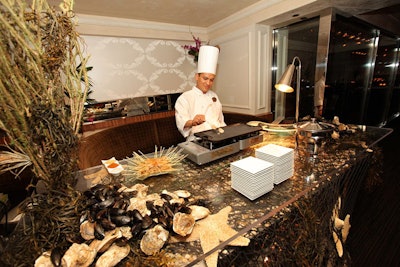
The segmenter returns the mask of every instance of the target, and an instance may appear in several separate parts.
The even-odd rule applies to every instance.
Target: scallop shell
[[[130,253],[130,245],[120,246],[113,244],[107,251],[102,254],[96,262],[96,267],[110,266],[115,266]]]
[[[183,212],[178,212],[174,215],[173,220],[173,231],[181,236],[185,236],[191,234],[192,231],[195,224],[195,220],[193,216],[191,214],[181,213]]]
[[[210,210],[207,208],[202,206],[194,205],[189,205],[191,206],[187,206],[191,209],[191,213],[190,214],[194,217],[195,221],[202,219],[206,217],[210,214]]]
[[[142,238],[140,243],[140,247],[143,252],[147,255],[153,255],[160,251],[162,247],[163,247],[169,236],[169,232],[166,230],[160,225],[156,225],[155,227],[148,230],[146,232]]]

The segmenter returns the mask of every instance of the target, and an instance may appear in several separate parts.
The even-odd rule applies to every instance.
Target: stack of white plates
[[[285,147],[274,144],[269,144],[255,150],[255,155],[256,157],[274,164],[274,184],[278,184],[284,181],[293,176],[294,172],[294,149]]]
[[[272,163],[250,156],[234,162],[230,164],[232,188],[245,196],[251,200],[253,200],[259,197],[272,190],[274,186],[274,167]]]

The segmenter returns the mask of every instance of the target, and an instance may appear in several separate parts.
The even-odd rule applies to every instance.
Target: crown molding
[[[204,39],[207,39],[207,29],[202,27],[195,27],[187,25],[183,25],[146,21],[112,17],[101,16],[82,14],[77,14],[77,23],[78,25],[77,29],[80,34],[89,35],[121,36],[126,37],[137,37],[171,39],[186,40],[192,40],[192,33]]]

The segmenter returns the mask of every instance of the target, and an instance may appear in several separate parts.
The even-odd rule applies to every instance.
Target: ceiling
[[[150,21],[183,25],[189,25],[195,27],[208,27],[241,10],[248,8],[252,8],[256,9],[258,5],[278,2],[283,0],[111,0],[74,0],[74,8],[75,13],[80,14],[103,16]],[[335,7],[346,14],[355,16],[368,21],[374,24],[381,24],[400,36],[400,7],[399,0],[317,0],[313,4],[321,7]],[[61,0],[47,0],[52,5],[58,5]],[[301,17],[302,10],[297,10],[299,17]],[[307,12],[308,7],[305,7],[303,12]]]

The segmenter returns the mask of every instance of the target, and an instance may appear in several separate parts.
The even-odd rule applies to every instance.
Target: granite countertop
[[[133,182],[149,185],[149,193],[159,193],[164,189],[171,191],[183,189],[192,193],[193,197],[205,200],[211,213],[216,213],[226,206],[232,206],[232,211],[229,215],[228,224],[235,230],[249,238],[257,234],[257,227],[266,227],[272,223],[274,217],[281,216],[287,211],[289,204],[303,195],[316,190],[323,184],[330,181],[336,175],[350,166],[355,159],[370,150],[373,146],[387,135],[391,133],[391,129],[372,127],[367,127],[365,131],[359,130],[355,133],[345,133],[337,140],[331,140],[324,145],[319,152],[317,158],[310,157],[302,144],[294,152],[294,175],[286,181],[274,186],[273,190],[252,201],[236,191],[231,186],[231,178],[230,163],[249,156],[255,156],[255,149],[259,148],[268,144],[275,144],[290,148],[295,148],[295,135],[267,132],[263,132],[263,142],[235,154],[213,162],[199,166],[187,159],[183,160],[183,169],[177,173],[151,177],[145,180]],[[177,243],[166,246],[166,251],[199,257],[203,254],[199,241],[189,243]]]

